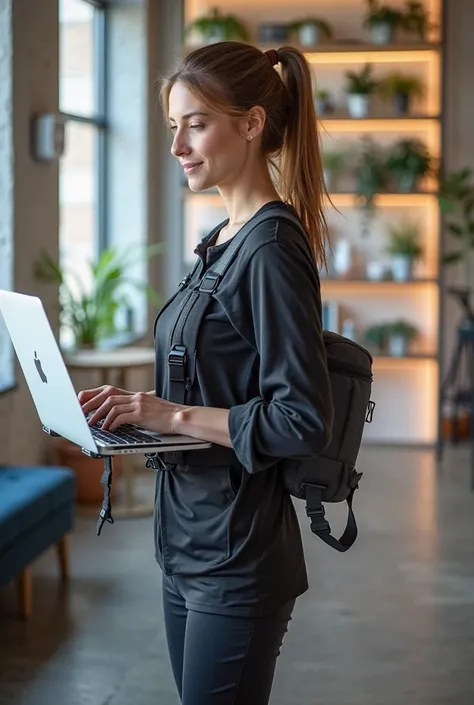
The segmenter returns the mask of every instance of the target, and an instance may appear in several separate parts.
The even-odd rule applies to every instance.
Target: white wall
[[[15,0],[12,4],[12,35],[13,57],[12,87],[14,171],[13,196],[14,272],[13,285],[18,292],[40,294],[52,323],[56,327],[58,314],[57,293],[52,286],[41,286],[33,279],[33,266],[43,246],[54,256],[57,252],[58,226],[58,165],[35,163],[30,154],[30,135],[31,119],[36,113],[56,111],[58,106],[58,0],[43,0],[33,3],[29,0]],[[45,439],[21,373],[17,370],[18,389],[0,396],[0,462],[34,463],[44,458]],[[5,14],[0,13],[0,20],[8,19]],[[5,208],[3,198],[0,210]]]

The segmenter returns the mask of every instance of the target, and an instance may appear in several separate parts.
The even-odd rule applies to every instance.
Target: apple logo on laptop
[[[34,360],[35,366],[40,377],[43,383],[47,383],[47,378],[42,368],[42,365],[40,360],[37,356],[37,352],[35,350],[34,355]]]

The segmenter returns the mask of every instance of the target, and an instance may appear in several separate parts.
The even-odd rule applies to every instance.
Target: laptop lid
[[[40,299],[36,297],[0,290],[0,309],[42,424],[62,436],[93,452],[98,450],[84,415],[71,380]]]

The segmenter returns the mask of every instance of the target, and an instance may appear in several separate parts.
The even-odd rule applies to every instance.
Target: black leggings
[[[277,658],[296,600],[291,600],[269,616],[256,618],[216,615],[186,609],[184,600],[178,592],[172,578],[163,576],[163,599],[166,634],[173,673],[181,700],[183,705],[268,705]]]

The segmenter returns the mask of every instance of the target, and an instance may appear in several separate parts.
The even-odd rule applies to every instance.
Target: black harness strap
[[[240,248],[254,229],[264,223],[277,217],[289,221],[299,232],[303,232],[298,219],[281,206],[275,206],[252,218],[243,226],[233,238],[223,254],[210,270],[206,271],[200,281],[190,292],[184,303],[173,330],[168,358],[169,372],[169,389],[168,400],[180,404],[185,404],[186,398],[186,391],[193,385],[198,334],[202,319],[226,271],[237,255]],[[174,461],[178,464],[185,463],[186,451],[179,451],[174,454]],[[233,452],[229,448],[228,456],[233,458]]]
[[[100,481],[104,488],[104,496],[96,527],[96,532],[99,537],[104,523],[106,522],[113,524],[114,520],[112,516],[112,508],[110,496],[112,482],[113,468],[113,456],[104,456],[104,470]]]

